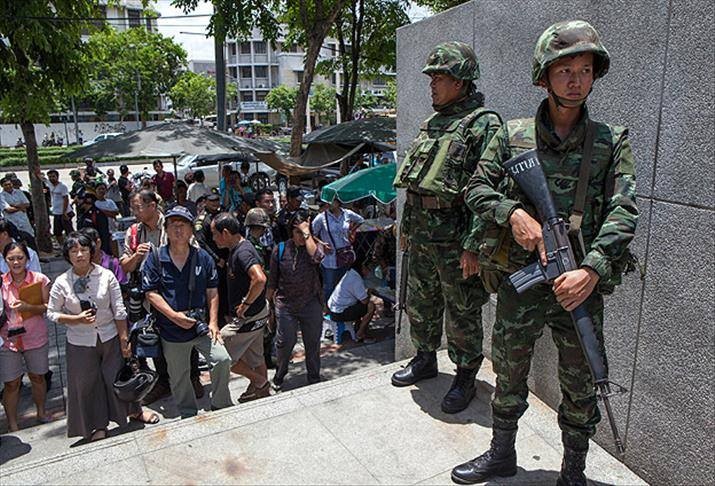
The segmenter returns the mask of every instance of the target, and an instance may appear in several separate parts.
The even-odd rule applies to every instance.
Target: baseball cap
[[[194,219],[193,215],[191,213],[187,208],[183,206],[177,205],[168,210],[165,216],[165,221],[169,221],[169,218],[176,217],[186,219],[189,223],[193,223]]]

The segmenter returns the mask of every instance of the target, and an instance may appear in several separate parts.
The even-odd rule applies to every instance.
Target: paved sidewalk
[[[0,480],[2,484],[415,484],[450,484],[449,471],[456,464],[473,457],[489,446],[489,401],[495,379],[488,361],[479,373],[478,398],[462,413],[450,416],[440,412],[439,403],[453,376],[453,367],[444,352],[440,352],[440,377],[406,388],[394,388],[389,383],[390,374],[403,363],[384,365],[330,381],[281,393],[273,397],[180,421],[175,420],[91,444],[69,448],[62,422],[2,436]],[[555,484],[561,458],[560,439],[555,412],[532,396],[517,439],[520,469],[517,476],[489,484]],[[644,485],[642,480],[593,442],[586,472],[594,484]]]

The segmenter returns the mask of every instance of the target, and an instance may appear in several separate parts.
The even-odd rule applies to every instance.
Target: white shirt
[[[196,182],[192,182],[188,188],[187,197],[188,200],[195,202],[202,196],[209,195],[211,191],[204,183]]]
[[[0,191],[0,205],[5,218],[16,226],[20,230],[34,236],[34,230],[29,221],[26,211],[7,212],[6,209],[10,206],[15,206],[21,204],[29,204],[28,200],[22,191],[15,189],[11,193],[4,190]]]
[[[350,268],[336,286],[331,295],[328,301],[328,307],[331,313],[338,314],[342,312],[359,301],[362,301],[368,298],[368,293],[362,276],[355,270]]]
[[[115,320],[125,320],[127,315],[122,298],[120,286],[114,274],[109,270],[93,264],[93,268],[90,272],[86,291],[80,294],[75,294],[73,285],[79,278],[71,268],[64,273],[57,277],[51,289],[47,312],[47,319],[57,322],[59,314],[79,315],[82,311],[80,300],[90,301],[97,306],[96,321],[91,325],[85,324],[67,325],[66,337],[69,343],[77,346],[96,347],[97,337],[104,343],[118,335]]]
[[[314,236],[331,246],[333,250],[331,253],[327,253],[321,264],[326,268],[335,269],[337,267],[335,250],[350,246],[351,244],[348,238],[350,223],[363,224],[364,218],[349,209],[341,209],[339,216],[334,215],[329,210],[319,213],[312,222],[312,231]],[[328,224],[330,225],[328,230]]]
[[[66,195],[69,199],[69,191],[66,185],[59,181],[58,184],[54,186],[50,183],[49,186],[50,186],[52,210],[52,215],[64,215],[64,198]],[[67,209],[69,212],[70,205],[68,201]]]
[[[27,249],[30,255],[30,258],[26,265],[26,269],[38,273],[42,273],[42,271],[38,255],[33,249],[28,247]],[[6,273],[10,270],[4,258],[0,253],[0,273]]]

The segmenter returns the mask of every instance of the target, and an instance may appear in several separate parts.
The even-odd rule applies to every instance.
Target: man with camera
[[[124,272],[131,276],[130,285],[127,302],[127,307],[129,322],[134,323],[144,318],[149,307],[142,290],[141,271],[145,261],[152,248],[158,248],[166,243],[165,224],[165,218],[159,209],[159,200],[157,194],[147,189],[131,194],[129,199],[131,209],[137,220],[126,232],[124,244],[124,251],[120,259],[120,263]],[[153,358],[155,370],[159,374],[159,378],[153,389],[143,400],[141,404],[148,405],[157,400],[168,397],[171,393],[166,362],[163,356]],[[191,379],[196,398],[203,398],[204,390],[199,378],[200,373],[198,367],[198,354],[194,352],[191,358]]]
[[[220,297],[227,298],[230,315],[226,318],[227,323],[220,331],[233,362],[232,371],[249,379],[250,383],[246,391],[239,399],[241,403],[270,396],[270,384],[267,377],[267,368],[264,358],[263,340],[264,328],[268,322],[269,310],[265,297],[266,276],[263,269],[263,262],[252,243],[245,239],[241,234],[241,224],[231,213],[220,213],[213,221],[211,227],[214,240],[219,247],[230,249],[230,253],[227,264],[227,294]]]
[[[182,206],[175,206],[165,214],[165,231],[168,244],[150,252],[142,270],[142,287],[150,304],[157,312],[157,323],[168,370],[172,393],[177,402],[181,418],[197,415],[198,408],[190,377],[190,354],[194,348],[209,362],[212,385],[211,402],[212,409],[224,408],[232,405],[229,391],[230,357],[224,346],[218,327],[218,274],[213,260],[205,250],[196,248],[191,245],[193,217],[189,210]]]

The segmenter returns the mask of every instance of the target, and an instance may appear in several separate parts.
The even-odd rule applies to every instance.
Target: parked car
[[[260,161],[250,154],[237,152],[217,155],[187,155],[177,160],[177,172],[178,178],[183,180],[186,174],[200,169],[204,172],[206,185],[211,188],[219,186],[220,172],[222,165],[231,164],[233,170],[239,171],[243,162],[249,162],[249,182],[254,191],[274,185],[280,190],[287,188],[287,178],[272,168]]]
[[[115,133],[105,133],[97,135],[96,137],[90,140],[83,142],[82,146],[89,146],[102,141],[109,139],[114,138],[120,135],[122,135],[122,133],[117,132]]]

